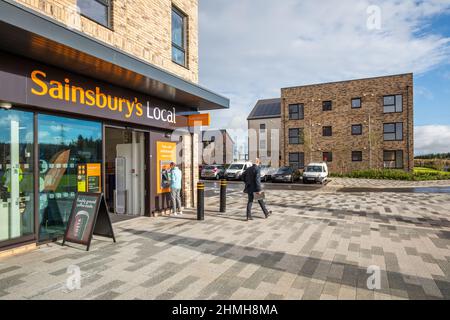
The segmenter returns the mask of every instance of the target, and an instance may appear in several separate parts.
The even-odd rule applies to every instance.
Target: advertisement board
[[[172,162],[177,163],[176,150],[177,145],[175,142],[171,142],[157,141],[157,193],[160,194],[170,192],[170,184],[169,177],[170,163]]]
[[[102,193],[78,193],[73,204],[70,216],[63,241],[63,245],[67,242],[75,243],[87,246],[87,250],[89,250],[91,241],[93,235],[97,235],[112,238],[116,242],[112,226],[104,198]]]

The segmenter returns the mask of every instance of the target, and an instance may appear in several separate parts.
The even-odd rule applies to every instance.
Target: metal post
[[[203,221],[204,219],[204,195],[205,187],[204,183],[198,183],[197,186],[197,220],[199,221]]]
[[[227,180],[221,180],[220,187],[220,211],[221,213],[225,213],[226,211],[226,205],[227,187]]]

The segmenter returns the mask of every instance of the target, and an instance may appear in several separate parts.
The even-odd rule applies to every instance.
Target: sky
[[[238,145],[246,142],[247,117],[258,99],[279,97],[281,88],[285,87],[403,73],[414,72],[415,155],[437,152],[450,152],[450,0],[319,0],[199,0],[199,14],[200,84],[231,99],[231,109],[212,113],[212,127],[232,129],[232,137],[238,137]]]

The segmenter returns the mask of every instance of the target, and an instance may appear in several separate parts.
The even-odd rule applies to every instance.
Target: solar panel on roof
[[[267,103],[261,104],[257,105],[257,106],[251,116],[252,117],[259,117],[276,116],[281,114],[281,104],[276,102],[269,102]]]

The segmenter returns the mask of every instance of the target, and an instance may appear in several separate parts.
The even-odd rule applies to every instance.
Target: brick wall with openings
[[[328,163],[331,172],[340,173],[347,173],[352,171],[371,168],[376,169],[385,168],[388,163],[384,161],[384,151],[403,151],[403,169],[412,170],[414,165],[413,78],[413,74],[390,76],[287,88],[281,90],[282,103],[281,146],[282,164],[289,165],[289,153],[304,153],[305,165],[312,162],[323,162],[324,152],[332,152],[332,161]],[[403,123],[402,141],[384,141],[384,125],[388,123]],[[391,95],[402,95],[402,112],[384,113],[384,98]],[[304,120],[289,120],[289,105],[304,104]],[[300,145],[289,143],[289,129],[302,128],[304,144]],[[361,135],[352,135],[352,125],[362,125],[362,131]],[[362,152],[362,161],[352,161],[352,152]],[[361,108],[352,108],[352,99],[361,98]],[[332,127],[332,136],[323,136],[323,127]],[[325,101],[332,101],[331,111],[323,111]]]
[[[136,57],[194,83],[198,83],[198,0],[112,0],[111,22],[108,28],[77,13],[77,0],[15,0],[19,3],[40,13],[48,16],[65,25],[69,28],[81,31],[89,36],[106,43]],[[186,67],[178,65],[172,61],[171,26],[171,10],[173,4],[187,16],[187,63]]]

